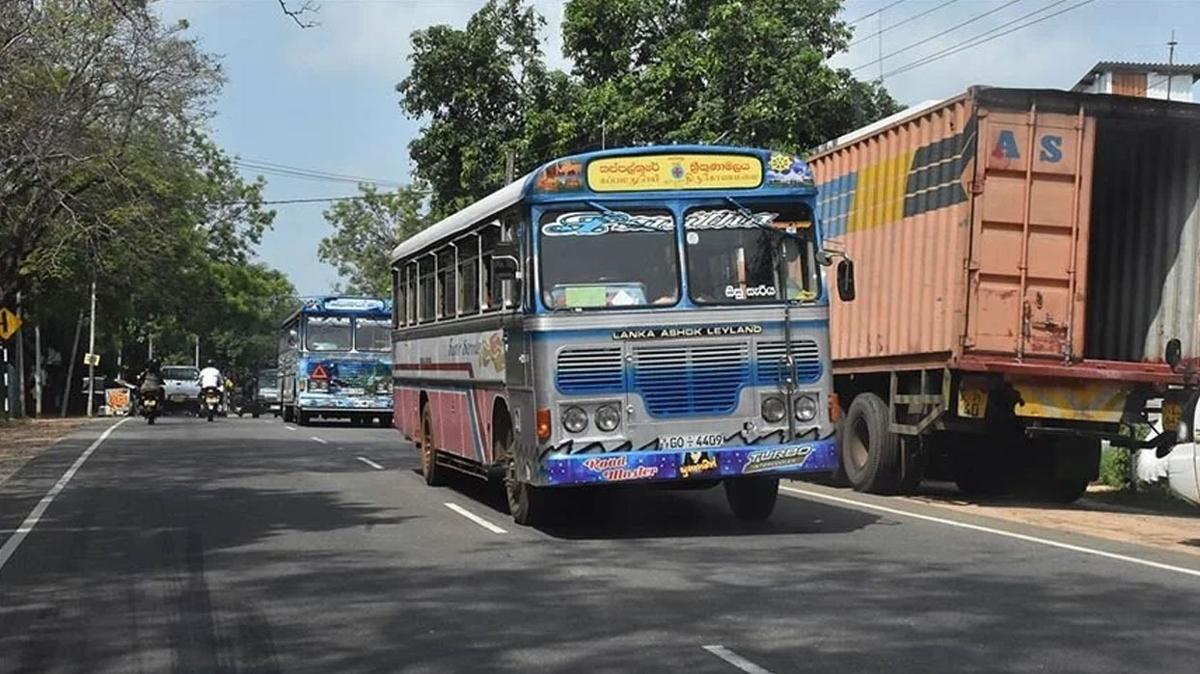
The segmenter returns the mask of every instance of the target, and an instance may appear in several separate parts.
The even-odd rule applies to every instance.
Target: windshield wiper
[[[732,197],[728,196],[723,198],[734,207],[740,215],[759,228],[767,231],[776,233],[780,235],[798,239],[800,237],[796,234],[783,229],[774,227],[769,223],[765,222],[756,214]]]
[[[662,233],[669,230],[663,230],[642,224],[628,214],[610,209],[596,202],[588,201],[584,204],[601,212],[604,216],[612,221],[636,230],[644,232]]]

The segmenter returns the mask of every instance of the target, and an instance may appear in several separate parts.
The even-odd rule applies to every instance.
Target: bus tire
[[[437,463],[437,452],[433,434],[432,415],[430,407],[427,403],[421,407],[421,467],[423,476],[427,485],[432,486],[442,486],[446,483],[445,474],[446,469]]]
[[[505,483],[506,498],[511,515],[515,523],[525,526],[535,526],[543,522],[546,516],[548,496],[547,489],[537,487],[527,482],[520,481],[516,475],[515,462],[510,460],[506,468]]]
[[[842,466],[851,485],[856,491],[883,494],[895,493],[900,484],[900,438],[889,430],[889,412],[887,404],[876,394],[868,392],[854,397],[844,421],[841,448]]]
[[[723,480],[726,499],[735,517],[744,521],[763,521],[770,517],[777,502],[779,482],[779,478],[755,477],[743,477]]]

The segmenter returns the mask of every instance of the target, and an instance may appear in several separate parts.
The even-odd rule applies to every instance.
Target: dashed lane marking
[[[703,649],[748,674],[771,674],[770,671],[745,658],[729,649],[721,645],[703,645]]]
[[[454,503],[448,502],[443,504],[451,510],[484,528],[494,533],[501,534],[507,533],[507,530],[494,524],[464,508]]]

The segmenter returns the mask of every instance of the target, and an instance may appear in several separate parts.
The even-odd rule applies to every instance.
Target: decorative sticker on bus
[[[814,451],[811,446],[797,446],[763,450],[750,452],[747,457],[741,472],[745,474],[788,468],[802,468]]]
[[[697,338],[727,336],[758,335],[763,332],[762,326],[757,324],[745,324],[741,325],[696,326],[674,327],[621,329],[612,332],[612,339],[620,341],[684,338]]]
[[[782,153],[773,153],[769,160],[766,180],[767,184],[773,186],[789,186],[793,185],[810,186],[814,185],[814,177],[810,167],[802,158]]]
[[[748,155],[706,154],[683,154],[677,155],[614,157],[593,160],[587,166],[587,182],[591,190],[598,192],[672,190],[717,189],[750,189],[759,187],[763,180],[763,167],[760,158]]]
[[[597,212],[593,211],[563,213],[553,220],[542,225],[542,233],[547,236],[593,236],[614,233],[656,231],[654,232],[668,232],[674,230],[674,222],[670,214],[656,215],[639,214],[635,215],[617,211]]]

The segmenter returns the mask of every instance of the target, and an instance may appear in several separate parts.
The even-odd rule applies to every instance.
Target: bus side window
[[[435,290],[434,259],[433,255],[425,255],[418,262],[419,271],[418,284],[418,300],[419,322],[423,324],[434,321],[436,295]]]
[[[405,308],[405,297],[402,270],[397,266],[393,266],[391,275],[392,279],[393,307],[392,316],[392,328],[395,329],[402,325]]]
[[[457,268],[455,251],[453,246],[447,246],[437,253],[438,299],[439,318],[444,319],[454,318],[457,314],[455,281],[457,272]]]
[[[481,251],[481,283],[482,295],[481,299],[484,312],[495,311],[499,309],[500,287],[492,272],[492,253],[496,245],[500,240],[500,228],[498,223],[489,223],[480,231]]]
[[[458,278],[459,306],[461,315],[475,315],[479,309],[479,289],[478,285],[479,277],[479,250],[478,237],[474,235],[470,235],[458,241]]]
[[[417,263],[411,262],[405,265],[406,299],[406,312],[405,319],[407,325],[415,325],[417,322],[417,306],[418,302],[417,287]]]

